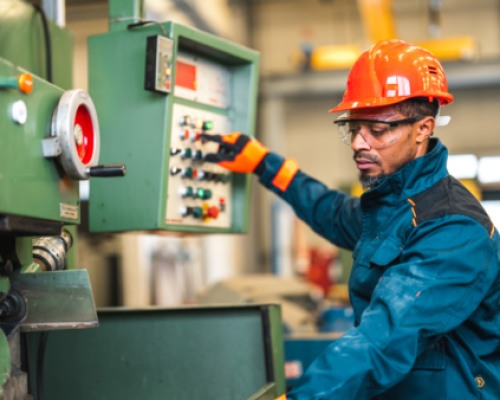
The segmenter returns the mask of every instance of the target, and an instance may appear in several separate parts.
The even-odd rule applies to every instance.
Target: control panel
[[[231,176],[229,171],[215,164],[202,162],[204,155],[209,152],[216,152],[218,147],[216,143],[210,142],[204,143],[200,138],[201,133],[214,133],[223,134],[229,132],[228,117],[215,113],[201,110],[191,107],[174,104],[173,108],[170,147],[169,177],[168,182],[166,212],[166,223],[176,223],[188,225],[198,225],[209,224],[209,226],[231,228],[231,199],[232,189]]]
[[[104,182],[97,180],[91,181],[89,196],[89,218],[90,230],[96,232],[151,231],[163,230],[168,231],[206,233],[242,233],[248,230],[251,178],[249,174],[232,173],[216,164],[204,162],[205,154],[218,151],[218,144],[201,140],[200,134],[226,134],[237,132],[254,135],[259,66],[259,54],[252,50],[193,28],[170,22],[162,23],[166,35],[159,36],[159,27],[155,24],[89,37],[89,90],[99,114],[101,130],[107,134],[101,136],[101,158],[106,163],[124,162],[127,166],[127,174],[124,178]],[[145,73],[149,82],[146,88],[143,84]]]

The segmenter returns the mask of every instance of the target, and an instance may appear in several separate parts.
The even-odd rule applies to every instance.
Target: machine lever
[[[107,165],[100,165],[92,167],[87,168],[86,173],[91,177],[118,177],[126,175],[126,168],[124,164],[111,164]]]

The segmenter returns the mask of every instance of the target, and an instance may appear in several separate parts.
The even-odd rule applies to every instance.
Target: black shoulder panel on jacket
[[[467,216],[479,222],[487,231],[489,235],[493,228],[493,224],[485,211],[479,202],[459,181],[449,175],[435,184],[435,185],[410,199],[415,204],[414,208],[416,216],[415,221],[417,225],[421,222],[438,218],[452,214],[459,214]]]

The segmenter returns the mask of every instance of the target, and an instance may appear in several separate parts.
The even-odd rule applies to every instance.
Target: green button
[[[195,154],[195,159],[200,160],[202,160],[203,156],[203,155],[201,150],[197,150]]]
[[[186,158],[191,158],[192,156],[192,150],[189,148],[185,150],[185,154]]]
[[[201,218],[203,213],[201,207],[195,207],[193,212],[193,216],[196,218]]]
[[[213,127],[213,123],[211,121],[207,121],[203,123],[203,129],[206,130],[211,130]]]
[[[186,196],[192,197],[193,195],[193,188],[191,187],[187,187],[186,190]]]
[[[192,178],[193,174],[193,172],[192,168],[187,168],[186,171],[185,175],[187,176],[185,177]]]
[[[203,199],[207,200],[211,198],[212,196],[212,191],[208,189],[207,188],[204,192],[204,194]]]
[[[201,199],[205,198],[205,190],[201,188],[198,188],[197,191],[197,197]]]

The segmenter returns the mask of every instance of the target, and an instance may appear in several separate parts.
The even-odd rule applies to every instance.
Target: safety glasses
[[[378,115],[379,119],[373,119],[374,115],[368,116],[351,116],[345,113],[334,122],[338,128],[340,138],[346,145],[350,146],[355,139],[356,135],[360,134],[365,142],[372,148],[378,149],[387,146],[400,138],[403,130],[402,124],[410,124],[421,120],[426,117],[415,117],[397,120],[389,120],[393,115]]]

